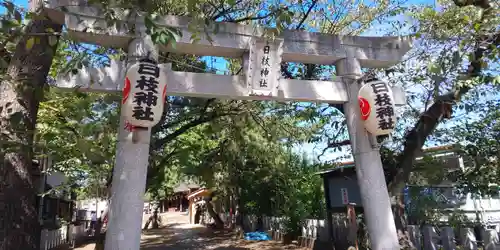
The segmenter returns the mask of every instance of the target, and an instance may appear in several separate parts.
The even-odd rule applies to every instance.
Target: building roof
[[[187,199],[195,198],[196,197],[200,197],[201,195],[201,197],[210,195],[212,192],[209,190],[205,188],[202,188],[194,192],[187,196]]]
[[[344,165],[340,165],[334,168],[329,169],[318,172],[316,174],[323,176],[334,177],[338,177],[348,175],[353,175],[357,172],[355,172],[355,167],[354,162],[349,162]]]
[[[325,176],[325,175],[332,176],[341,176],[346,175],[355,174],[355,162],[354,161],[350,161],[346,162],[338,163],[338,165],[332,168],[315,173],[318,175]],[[455,147],[452,145],[447,145],[443,146],[433,147],[423,149],[420,153],[417,154],[417,157],[422,157],[424,153],[433,154],[437,154],[445,152],[449,152]]]
[[[192,183],[181,182],[180,184],[173,189],[174,193],[188,192],[192,189],[197,189],[201,187],[198,184]]]

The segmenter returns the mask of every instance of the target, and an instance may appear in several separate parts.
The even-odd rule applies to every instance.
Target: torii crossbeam
[[[246,77],[243,75],[220,75],[208,73],[197,73],[172,71],[170,66],[162,67],[167,69],[168,82],[167,91],[168,95],[212,98],[231,99],[263,100],[265,97],[251,95],[251,90],[246,83]],[[65,89],[73,89],[77,88],[79,91],[92,92],[121,92],[123,88],[124,77],[126,70],[126,61],[111,60],[109,66],[100,68],[84,67],[79,70],[77,74],[73,74],[58,77],[52,86]],[[346,86],[341,77],[337,77],[336,81],[303,80],[285,79],[280,79],[278,84],[279,88],[277,96],[268,99],[283,101],[301,101],[322,102],[340,104],[348,102]],[[397,87],[393,87],[393,92],[396,98],[396,105],[405,105],[405,96],[403,90]]]

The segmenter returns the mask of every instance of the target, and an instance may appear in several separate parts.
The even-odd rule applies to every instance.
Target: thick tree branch
[[[311,4],[307,11],[301,20],[298,24],[296,29],[300,29],[303,24],[307,18],[310,14],[312,10],[315,6],[317,4],[317,0],[313,0]]]
[[[238,114],[236,113],[228,112],[226,113],[214,113],[208,116],[202,116],[182,126],[178,129],[164,137],[154,142],[155,143],[151,146],[153,150],[157,150],[167,143],[171,141],[177,137],[188,131],[188,130],[197,126],[221,117],[229,115]]]
[[[282,11],[282,9],[278,9],[272,12],[269,12],[268,14],[260,16],[250,16],[237,19],[233,20],[229,20],[228,22],[233,22],[237,23],[247,21],[252,21],[265,19],[274,15]]]
[[[228,8],[224,8],[224,3],[222,1],[220,9],[222,10],[211,18],[215,21],[219,18],[224,17],[222,16],[226,17],[226,21],[232,19],[228,16],[231,12],[235,12],[239,10],[238,9]],[[238,0],[240,1],[235,2],[233,6],[238,6],[240,3],[241,5],[242,0]],[[209,2],[216,10],[219,9],[213,3]]]
[[[188,130],[204,123],[212,120],[218,117],[220,117],[214,114],[212,115],[198,118],[182,126],[178,129],[171,133],[166,136],[165,137],[155,141],[152,147],[153,150],[157,150],[170,141],[174,139],[184,133],[188,131]]]
[[[167,122],[169,123],[164,124],[167,117],[168,112],[164,112],[160,121],[159,124],[163,124],[155,127],[154,131],[155,133],[170,128],[172,128],[190,120],[189,118],[184,119],[180,119],[173,121]],[[194,112],[192,113],[199,114],[202,116],[206,115],[208,108],[216,99],[215,98],[211,98],[206,101],[206,102],[203,108],[198,112]]]
[[[487,9],[491,7],[489,0],[453,0],[454,4],[458,6],[458,7],[473,6],[479,7],[483,9]]]
[[[351,144],[350,140],[342,140],[344,141],[336,142],[338,141],[332,142],[328,142],[327,147],[324,148],[322,152],[318,157],[318,159],[323,156],[328,149],[336,148],[339,147],[349,145]]]
[[[190,129],[202,124],[224,116],[240,114],[241,110],[241,104],[235,107],[229,108],[229,110],[224,112],[213,112],[207,115],[206,110],[207,112],[209,105],[217,99],[212,98],[208,99],[204,106],[204,107],[200,113],[200,116],[196,119],[192,120],[186,124],[185,124],[173,132],[162,138],[153,143],[151,150],[155,151],[161,148],[165,144],[174,139],[180,135],[186,132]],[[234,100],[229,103],[235,103]],[[175,124],[180,124],[179,122]],[[170,125],[167,127],[171,127]]]
[[[421,150],[426,140],[438,125],[440,121],[451,117],[452,107],[472,88],[469,86],[458,86],[448,93],[437,98],[436,102],[429,107],[420,117],[414,128],[407,133],[402,154],[397,158],[398,166],[397,172],[389,182],[388,189],[392,194],[396,194],[400,192],[414,169],[415,159],[417,155]],[[476,42],[476,47],[472,55],[473,60],[471,61],[466,74],[466,78],[473,78],[481,75],[482,69],[482,62],[486,52],[490,52],[491,46],[484,45],[485,41],[493,41],[494,48],[500,45],[500,33],[497,33],[493,38],[489,37],[479,37]],[[489,9],[491,7],[488,1],[474,1],[468,0],[466,3],[473,2],[469,4],[456,4],[460,7],[470,5],[474,5],[483,8],[482,5]]]
[[[300,30],[305,21],[308,17],[315,6],[317,2],[317,0],[314,0],[311,4],[309,8],[300,21],[295,29],[298,30]],[[285,77],[289,79],[293,79],[293,75],[288,69],[287,63],[286,62],[282,62],[284,63],[281,63],[281,70]]]

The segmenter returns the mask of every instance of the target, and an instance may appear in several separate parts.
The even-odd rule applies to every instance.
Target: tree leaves
[[[26,42],[26,50],[28,50],[28,51],[32,49],[32,48],[35,43],[35,37],[33,37],[29,38]]]
[[[163,121],[154,129],[151,152],[148,186],[154,200],[167,195],[169,190],[183,178],[192,178],[218,189],[225,195],[238,196],[247,212],[265,213],[278,211],[299,220],[306,215],[318,214],[313,198],[318,199],[321,183],[311,169],[321,167],[307,162],[288,149],[306,141],[315,143],[323,141],[336,149],[348,144],[346,127],[338,106],[328,104],[257,102],[178,97],[169,97]],[[217,25],[208,27],[209,21],[226,21],[276,27],[279,32],[288,29],[302,29],[357,36],[381,20],[396,16],[408,9],[411,16],[418,20],[418,32],[421,36],[421,46],[415,50],[421,64],[410,67],[395,67],[391,81],[398,81],[409,89],[410,84],[419,84],[427,92],[408,95],[412,105],[418,100],[425,104],[438,101],[440,96],[459,84],[466,84],[470,87],[499,82],[499,78],[494,75],[463,80],[459,77],[467,64],[475,60],[476,56],[467,57],[474,48],[475,38],[494,34],[490,28],[498,26],[498,17],[481,21],[480,11],[473,8],[460,8],[444,0],[442,11],[430,7],[419,10],[405,7],[398,1],[382,1],[368,5],[350,1],[316,4],[317,1],[293,1],[277,4],[266,1],[234,1],[216,2],[208,0],[199,1],[157,0],[148,2],[139,9],[146,12],[144,24],[155,43],[175,48],[175,42],[181,37],[179,31],[170,27],[159,27],[155,21],[160,14],[188,15],[194,19],[189,26],[192,41],[196,42],[217,32]],[[38,142],[49,148],[59,161],[56,167],[74,177],[74,181],[91,190],[102,184],[102,179],[107,177],[113,164],[118,108],[117,96],[109,96],[51,91],[39,110]],[[63,40],[51,70],[52,80],[58,74],[74,72],[86,65],[106,65],[110,57],[125,56],[124,51],[92,47]],[[11,18],[2,18],[2,34],[10,34],[0,39],[6,50],[1,52],[1,59],[7,63],[10,59],[10,50],[7,45],[13,44],[21,27],[21,13],[11,2],[3,1]],[[286,78],[304,79],[320,78],[329,79],[334,69],[328,65],[287,64],[281,67]],[[174,70],[208,72],[206,65],[199,57],[169,54],[161,56],[160,62],[172,62]],[[100,1],[109,25],[115,24],[118,15],[110,6],[127,9],[135,8],[136,1]],[[491,62],[498,58],[498,51],[493,40],[487,40],[491,48],[479,63],[483,69],[494,70]],[[422,107],[405,110],[403,121],[415,122],[414,116]],[[464,104],[462,111],[468,113],[474,112],[476,106],[471,102]],[[234,60],[230,60],[231,72],[238,72],[242,65]],[[25,43],[28,50],[37,42],[35,34],[25,34],[33,36]],[[53,46],[57,35],[48,29],[49,45]],[[450,134],[439,130],[433,136],[440,139]],[[401,148],[395,136],[393,150]],[[93,180],[88,183],[77,182],[83,178]],[[491,146],[490,140],[483,140],[484,146]],[[407,128],[400,124],[400,134]],[[384,34],[389,32],[385,27]]]

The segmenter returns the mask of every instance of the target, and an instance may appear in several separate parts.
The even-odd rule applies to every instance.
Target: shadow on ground
[[[238,238],[234,232],[229,230],[215,230],[198,225],[193,225],[188,223],[188,216],[178,213],[170,213],[163,216],[164,226],[158,229],[143,230],[141,240],[141,250],[196,250],[200,249],[215,250],[285,250],[292,249],[296,250],[303,249],[293,245],[284,246],[280,242],[272,241],[263,241],[259,242],[253,241],[246,241]],[[94,245],[91,240],[84,242],[83,246],[74,249],[76,250],[94,250]]]
[[[210,229],[202,227],[196,227],[192,228],[188,227],[184,228],[182,224],[171,224],[163,228],[145,231],[141,246],[141,250],[162,250],[166,249],[179,250],[192,250],[201,249],[224,250],[273,250],[296,249],[301,249],[293,245],[287,246],[283,246],[281,243],[272,241],[263,241],[259,242],[253,241],[246,241],[241,239],[237,239],[234,232],[226,230],[214,231]]]

